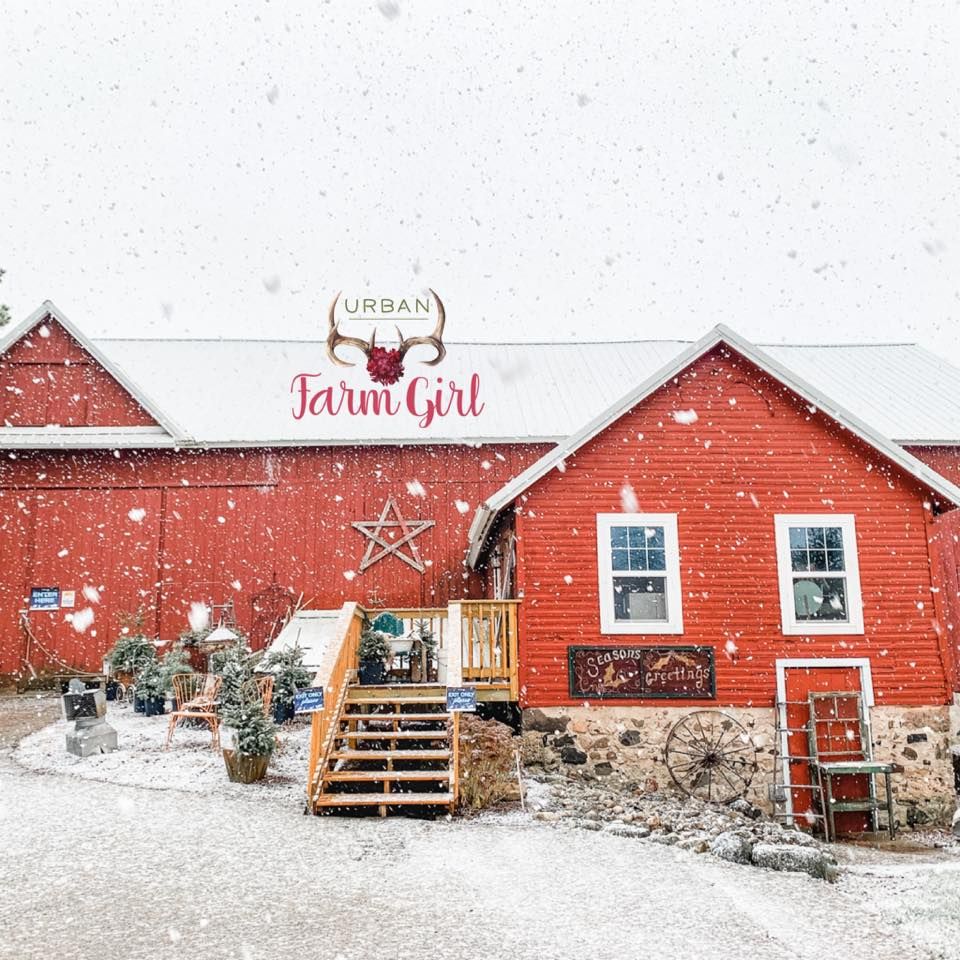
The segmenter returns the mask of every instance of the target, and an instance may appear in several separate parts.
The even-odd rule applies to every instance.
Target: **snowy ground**
[[[0,958],[202,958],[360,960],[383,958],[596,958],[749,958],[756,957],[924,960],[960,957],[960,858],[928,850],[908,854],[842,849],[845,873],[835,886],[798,874],[776,874],[722,862],[660,845],[534,821],[519,813],[468,821],[314,818],[302,816],[302,767],[288,784],[303,734],[291,734],[274,783],[249,788],[227,784],[224,770],[185,736],[166,759],[159,750],[163,721],[117,716],[128,759],[136,742],[150,762],[128,761],[138,785],[115,782],[125,774],[123,761],[62,762],[63,724],[29,737],[15,756],[0,750]],[[0,742],[9,705],[0,699]]]
[[[65,752],[65,734],[72,725],[62,721],[45,726],[21,740],[14,754],[17,763],[36,772],[62,774],[125,786],[137,786],[149,789],[168,789],[220,797],[232,796],[242,799],[271,800],[291,806],[304,805],[309,742],[309,724],[301,723],[281,728],[279,749],[272,755],[267,779],[254,785],[233,784],[227,780],[222,752],[213,749],[209,727],[177,727],[169,750],[163,751],[169,716],[148,717],[134,712],[132,705],[109,703],[106,720],[118,733],[119,751],[80,759]]]

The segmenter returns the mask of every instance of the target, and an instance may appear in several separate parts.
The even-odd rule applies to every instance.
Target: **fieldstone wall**
[[[523,748],[526,765],[548,771],[562,771],[575,780],[616,780],[627,790],[670,791],[675,788],[663,758],[665,744],[669,733],[676,722],[693,711],[690,707],[633,707],[604,706],[590,707],[528,709],[523,712]],[[738,720],[746,728],[758,750],[759,768],[746,798],[756,806],[770,810],[766,786],[773,782],[774,713],[772,709],[730,709],[723,710]]]
[[[948,822],[957,806],[950,744],[958,742],[958,723],[951,719],[952,708],[946,706],[917,708],[878,706],[871,709],[871,719],[875,759],[901,764],[905,773],[893,775],[893,787],[898,821],[909,826]]]
[[[624,790],[673,791],[677,790],[664,761],[664,746],[674,724],[696,708],[614,706],[530,709],[523,711],[522,739],[525,764],[536,771],[562,772],[573,780],[616,782]],[[904,773],[893,775],[897,819],[902,826],[948,821],[956,806],[950,745],[958,739],[957,721],[951,725],[950,707],[921,708],[875,707],[871,715],[876,759],[893,761],[904,767]],[[762,809],[773,813],[767,787],[774,783],[775,719],[773,708],[729,708],[722,709],[745,727],[756,746],[759,767],[745,798]]]

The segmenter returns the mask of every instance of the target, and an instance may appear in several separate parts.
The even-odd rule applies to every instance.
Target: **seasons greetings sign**
[[[712,648],[695,646],[619,647],[569,647],[570,696],[602,699],[621,698],[710,699],[715,697],[714,653]]]
[[[446,321],[445,308],[439,296],[431,289],[429,298],[343,298],[342,311],[347,317],[370,324],[372,329],[368,339],[343,335],[337,315],[341,294],[337,294],[329,308],[326,350],[331,364],[338,367],[353,367],[364,361],[371,386],[357,386],[331,376],[329,371],[297,373],[291,382],[292,414],[297,421],[310,416],[396,416],[404,412],[415,418],[420,428],[427,428],[439,417],[478,417],[484,408],[479,374],[470,372],[462,383],[435,373],[431,376],[416,374],[405,381],[409,353],[416,348],[421,355],[416,361],[426,367],[437,367],[447,356],[443,338]],[[432,333],[420,336],[403,336],[401,322],[425,319],[433,323]],[[378,325],[385,321],[392,323],[397,333],[396,347],[377,344]]]

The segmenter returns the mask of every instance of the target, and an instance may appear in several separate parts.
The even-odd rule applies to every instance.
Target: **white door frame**
[[[786,794],[786,820],[789,825],[794,826],[788,743],[786,695],[786,671],[790,669],[817,668],[848,668],[855,667],[859,669],[861,691],[865,712],[874,705],[874,697],[870,659],[865,658],[785,658],[776,660],[776,671],[777,709],[781,736],[780,749],[783,767],[783,781]]]

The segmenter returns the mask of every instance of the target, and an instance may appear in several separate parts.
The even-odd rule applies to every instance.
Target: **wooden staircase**
[[[375,811],[382,817],[398,808],[445,808],[453,813],[456,801],[456,723],[446,711],[445,688],[439,685],[403,684],[384,686],[362,686],[350,684],[346,691],[327,737],[326,749],[314,774],[311,798],[314,813]]]

